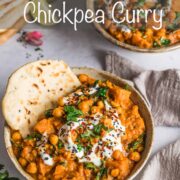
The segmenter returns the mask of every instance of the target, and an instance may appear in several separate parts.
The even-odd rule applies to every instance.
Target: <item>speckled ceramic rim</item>
[[[95,22],[94,23],[95,28],[105,37],[105,38],[118,46],[122,47],[129,50],[134,51],[148,53],[157,53],[170,51],[174,50],[178,48],[180,48],[180,43],[177,43],[177,44],[166,47],[158,48],[160,49],[155,48],[149,49],[145,49],[130,45],[131,44],[127,44],[119,41],[110,34],[99,24]],[[94,1],[96,0],[86,0],[86,3],[87,9],[93,10],[91,11],[95,12]]]
[[[128,177],[127,179],[133,179],[141,170],[147,161],[149,157],[151,151],[153,139],[154,129],[153,120],[147,104],[146,102],[134,87],[125,80],[112,74],[105,71],[97,70],[92,68],[82,67],[75,67],[71,69],[73,70],[73,71],[76,75],[81,74],[86,74],[96,79],[107,80],[109,80],[117,85],[121,87],[125,87],[125,85],[129,84],[129,89],[132,93],[131,98],[133,102],[139,106],[139,111],[145,122],[146,130],[146,139],[145,148],[142,154],[142,158],[141,159],[136,165],[133,169],[131,173]],[[13,154],[11,141],[10,134],[10,129],[7,124],[5,124],[4,131],[4,136],[6,148],[10,158],[19,172],[27,179],[32,180],[33,178],[28,174],[24,171],[18,162],[14,154]]]

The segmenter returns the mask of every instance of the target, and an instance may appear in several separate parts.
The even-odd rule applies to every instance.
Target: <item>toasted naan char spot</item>
[[[28,135],[31,129],[31,127],[35,125],[39,117],[43,114],[45,110],[53,108],[57,105],[57,99],[62,96],[66,95],[66,94],[71,92],[80,85],[80,83],[77,77],[63,61],[43,60],[39,61],[36,61],[23,66],[14,73],[12,75],[9,80],[7,87],[6,93],[3,99],[2,105],[3,111],[4,116],[8,124],[12,129],[19,130],[24,137]],[[58,74],[58,76],[52,76],[52,74]],[[58,82],[61,80],[61,83]]]

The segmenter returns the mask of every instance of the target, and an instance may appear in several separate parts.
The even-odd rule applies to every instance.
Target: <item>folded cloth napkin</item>
[[[154,119],[156,126],[160,125],[169,126],[180,126],[180,70],[175,70],[175,69],[163,71],[148,71],[134,64],[130,61],[124,58],[119,56],[115,53],[109,51],[106,57],[106,70],[119,76],[125,79],[130,80],[134,83],[134,85],[144,97],[150,106]],[[179,140],[163,149],[155,155],[145,169],[141,178],[141,180],[180,180],[180,138]]]
[[[167,70],[163,71],[154,71],[152,70],[148,71],[134,64],[130,61],[120,56],[113,52],[109,52],[106,56],[106,70],[123,78],[129,80],[133,81],[135,86],[144,97],[150,106],[152,114],[154,118],[154,122],[156,126],[173,126],[180,127],[180,70],[172,69]]]
[[[177,140],[176,142],[166,147],[155,155],[145,169],[145,170],[143,173],[141,180],[179,180],[180,178],[180,140]]]

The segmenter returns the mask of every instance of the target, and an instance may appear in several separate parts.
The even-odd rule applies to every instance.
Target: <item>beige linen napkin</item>
[[[106,57],[106,70],[119,76],[125,79],[133,81],[134,85],[149,103],[156,126],[160,125],[169,126],[180,126],[180,70],[171,69],[164,71],[148,71],[134,64],[130,61],[124,58],[119,56],[115,53],[109,52]],[[145,169],[142,176],[141,180],[180,180],[180,138],[179,140],[163,149],[155,155]]]
[[[176,126],[180,127],[180,70],[171,69],[163,71],[148,71],[134,64],[130,61],[124,58],[119,56],[115,53],[109,52],[106,57],[106,70],[119,76],[125,79],[133,81],[135,86],[148,102],[149,102],[152,114],[154,118],[154,122],[156,126],[162,125],[169,126]]]

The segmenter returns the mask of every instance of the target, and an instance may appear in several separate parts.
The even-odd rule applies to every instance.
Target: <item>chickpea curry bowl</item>
[[[7,150],[13,162],[20,172],[28,179],[49,180],[47,179],[62,180],[70,179],[77,180],[96,180],[131,179],[138,173],[145,163],[149,155],[152,143],[153,133],[153,126],[152,119],[145,101],[141,97],[136,90],[125,81],[109,73],[88,68],[73,68],[73,72],[61,61],[40,61],[28,64],[19,69],[11,76],[3,102],[3,113],[7,123],[5,127],[5,139]],[[34,90],[38,89],[38,98],[35,103],[35,97],[29,96],[18,95],[20,87],[23,83],[23,79],[20,85],[16,85],[16,89],[12,90],[11,81],[21,77],[30,83],[36,84]],[[18,120],[19,126],[14,126],[9,118],[18,118],[23,118]],[[33,105],[40,109],[34,116],[32,115]],[[45,90],[39,84],[44,77]],[[18,111],[15,117],[10,117],[14,111]],[[6,111],[5,107],[12,108],[12,112]],[[15,103],[9,102],[14,96]],[[26,69],[26,74],[22,74],[22,69]],[[31,85],[27,85],[24,90],[28,90]],[[50,104],[43,98],[51,100]],[[36,80],[30,81],[36,77],[31,75],[37,75]],[[44,94],[39,92],[47,90]],[[46,71],[51,67],[51,72]],[[48,103],[44,106],[40,103]],[[57,95],[54,89],[58,90]],[[41,69],[41,74],[37,73]],[[52,79],[57,77],[57,81]],[[51,85],[46,83],[51,81]],[[14,105],[19,106],[14,109]],[[31,103],[23,102],[26,100]],[[61,82],[61,84],[55,83],[56,82]],[[65,77],[66,81],[62,81]],[[27,72],[30,68],[30,72]]]
[[[90,9],[94,12],[100,10],[104,13],[104,18],[103,22],[99,23],[94,22],[96,29],[102,33],[104,37],[116,44],[120,46],[131,50],[145,52],[158,52],[175,49],[180,46],[180,1],[174,0],[166,0],[162,1],[158,0],[103,0],[87,0],[88,9]]]

